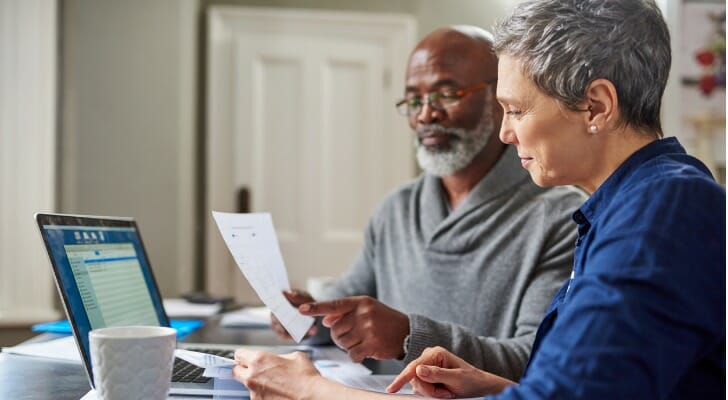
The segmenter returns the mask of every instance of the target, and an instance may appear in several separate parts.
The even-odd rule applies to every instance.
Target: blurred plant
[[[712,21],[714,28],[706,46],[698,51],[695,55],[696,60],[703,67],[703,73],[699,81],[698,86],[704,96],[708,96],[712,93],[716,86],[725,86],[726,80],[726,39],[725,24],[726,14],[724,9],[721,13],[708,13],[708,17]]]

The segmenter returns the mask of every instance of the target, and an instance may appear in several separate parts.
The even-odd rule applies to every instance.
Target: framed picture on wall
[[[725,99],[726,61],[725,44],[726,40],[725,29],[726,7],[725,2],[707,1],[686,1],[682,2],[682,21],[679,53],[674,56],[679,63],[682,84],[681,91],[681,114],[683,134],[687,139],[686,144],[689,152],[702,160],[708,167],[718,181],[725,185],[725,167],[726,163],[725,142],[726,136]]]
[[[716,87],[725,87],[725,68],[726,64],[725,51],[725,30],[726,6],[724,2],[686,1],[683,4],[681,50],[679,54],[680,60],[680,70],[682,74],[682,83],[688,85],[697,85],[699,90],[709,96]]]

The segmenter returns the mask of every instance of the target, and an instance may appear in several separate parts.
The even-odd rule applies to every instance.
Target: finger
[[[270,316],[270,321],[271,325],[274,329],[280,326],[281,326],[280,322],[275,315],[271,313]]]
[[[232,369],[233,378],[240,382],[244,383],[245,384],[249,376],[249,369],[239,364]]]
[[[285,329],[275,316],[271,313],[271,327],[272,329],[280,338],[285,339],[291,339],[290,335]]]
[[[363,339],[355,335],[350,332],[342,335],[336,335],[332,333],[331,337],[335,344],[339,347],[348,352],[355,346],[360,345]]]
[[[330,326],[330,334],[333,341],[343,349],[348,350],[354,345],[363,340],[363,338],[359,332],[355,328],[355,319],[345,317],[338,320],[337,322]]]
[[[410,382],[412,386],[414,393],[421,396],[428,397],[435,397],[434,394],[436,391],[435,385],[431,383],[425,382],[415,378]]]
[[[368,350],[361,340],[360,342],[350,347],[347,352],[352,362],[357,363],[361,363],[364,359],[370,355]]]
[[[322,320],[322,324],[326,327],[331,328],[338,320],[342,318],[342,315],[338,314],[329,314],[331,315],[326,315]]]
[[[247,349],[243,348],[240,348],[235,350],[234,354],[234,358],[237,363],[241,366],[246,368],[250,365],[250,361],[256,356],[257,351]]]
[[[353,311],[357,306],[360,300],[351,297],[328,301],[307,303],[299,306],[299,311],[304,315],[315,316],[333,314],[344,314]]]
[[[277,326],[275,330],[275,331],[280,338],[285,339],[291,339],[291,337],[289,333],[281,326]]]
[[[431,366],[419,365],[416,369],[417,378],[425,382],[436,383],[441,383],[448,386],[453,384],[455,379],[462,375],[462,370],[456,369],[441,368],[436,366]]]
[[[286,298],[292,305],[297,306],[306,303],[314,301],[313,297],[311,295],[304,291],[296,289],[293,289],[289,291],[283,291],[283,293]]]
[[[444,387],[440,386],[434,386],[434,389],[432,394],[431,397],[442,398],[455,398],[456,394]]]
[[[387,392],[392,393],[397,392],[408,382],[416,377],[416,370],[417,364],[415,359],[414,361],[409,363],[392,382],[386,389]]]
[[[425,397],[432,398],[452,398],[456,397],[455,394],[446,388],[439,385],[426,382],[416,379],[412,380],[413,391],[414,393]]]
[[[348,314],[344,315],[337,314],[335,315],[329,315],[323,318],[322,323],[324,326],[330,328],[332,332],[332,336],[341,336],[349,332],[354,330],[357,324],[357,320],[356,316],[352,314]]]
[[[292,340],[292,338],[288,332],[284,329],[282,328],[280,328],[276,330],[276,335],[277,333],[278,337],[284,340]]]

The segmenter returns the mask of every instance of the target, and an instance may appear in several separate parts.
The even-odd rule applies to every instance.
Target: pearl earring
[[[598,132],[598,128],[597,125],[590,125],[589,130],[592,133],[596,133]]]

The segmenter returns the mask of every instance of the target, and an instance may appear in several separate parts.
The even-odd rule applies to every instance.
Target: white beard
[[[423,125],[417,130],[436,131],[450,135],[451,139],[445,146],[439,147],[435,146],[427,147],[421,143],[418,136],[415,137],[416,154],[419,165],[425,172],[440,177],[452,175],[468,166],[486,145],[494,130],[493,114],[490,102],[486,101],[484,112],[478,124],[474,129],[468,130],[461,128],[448,128],[437,124]]]

